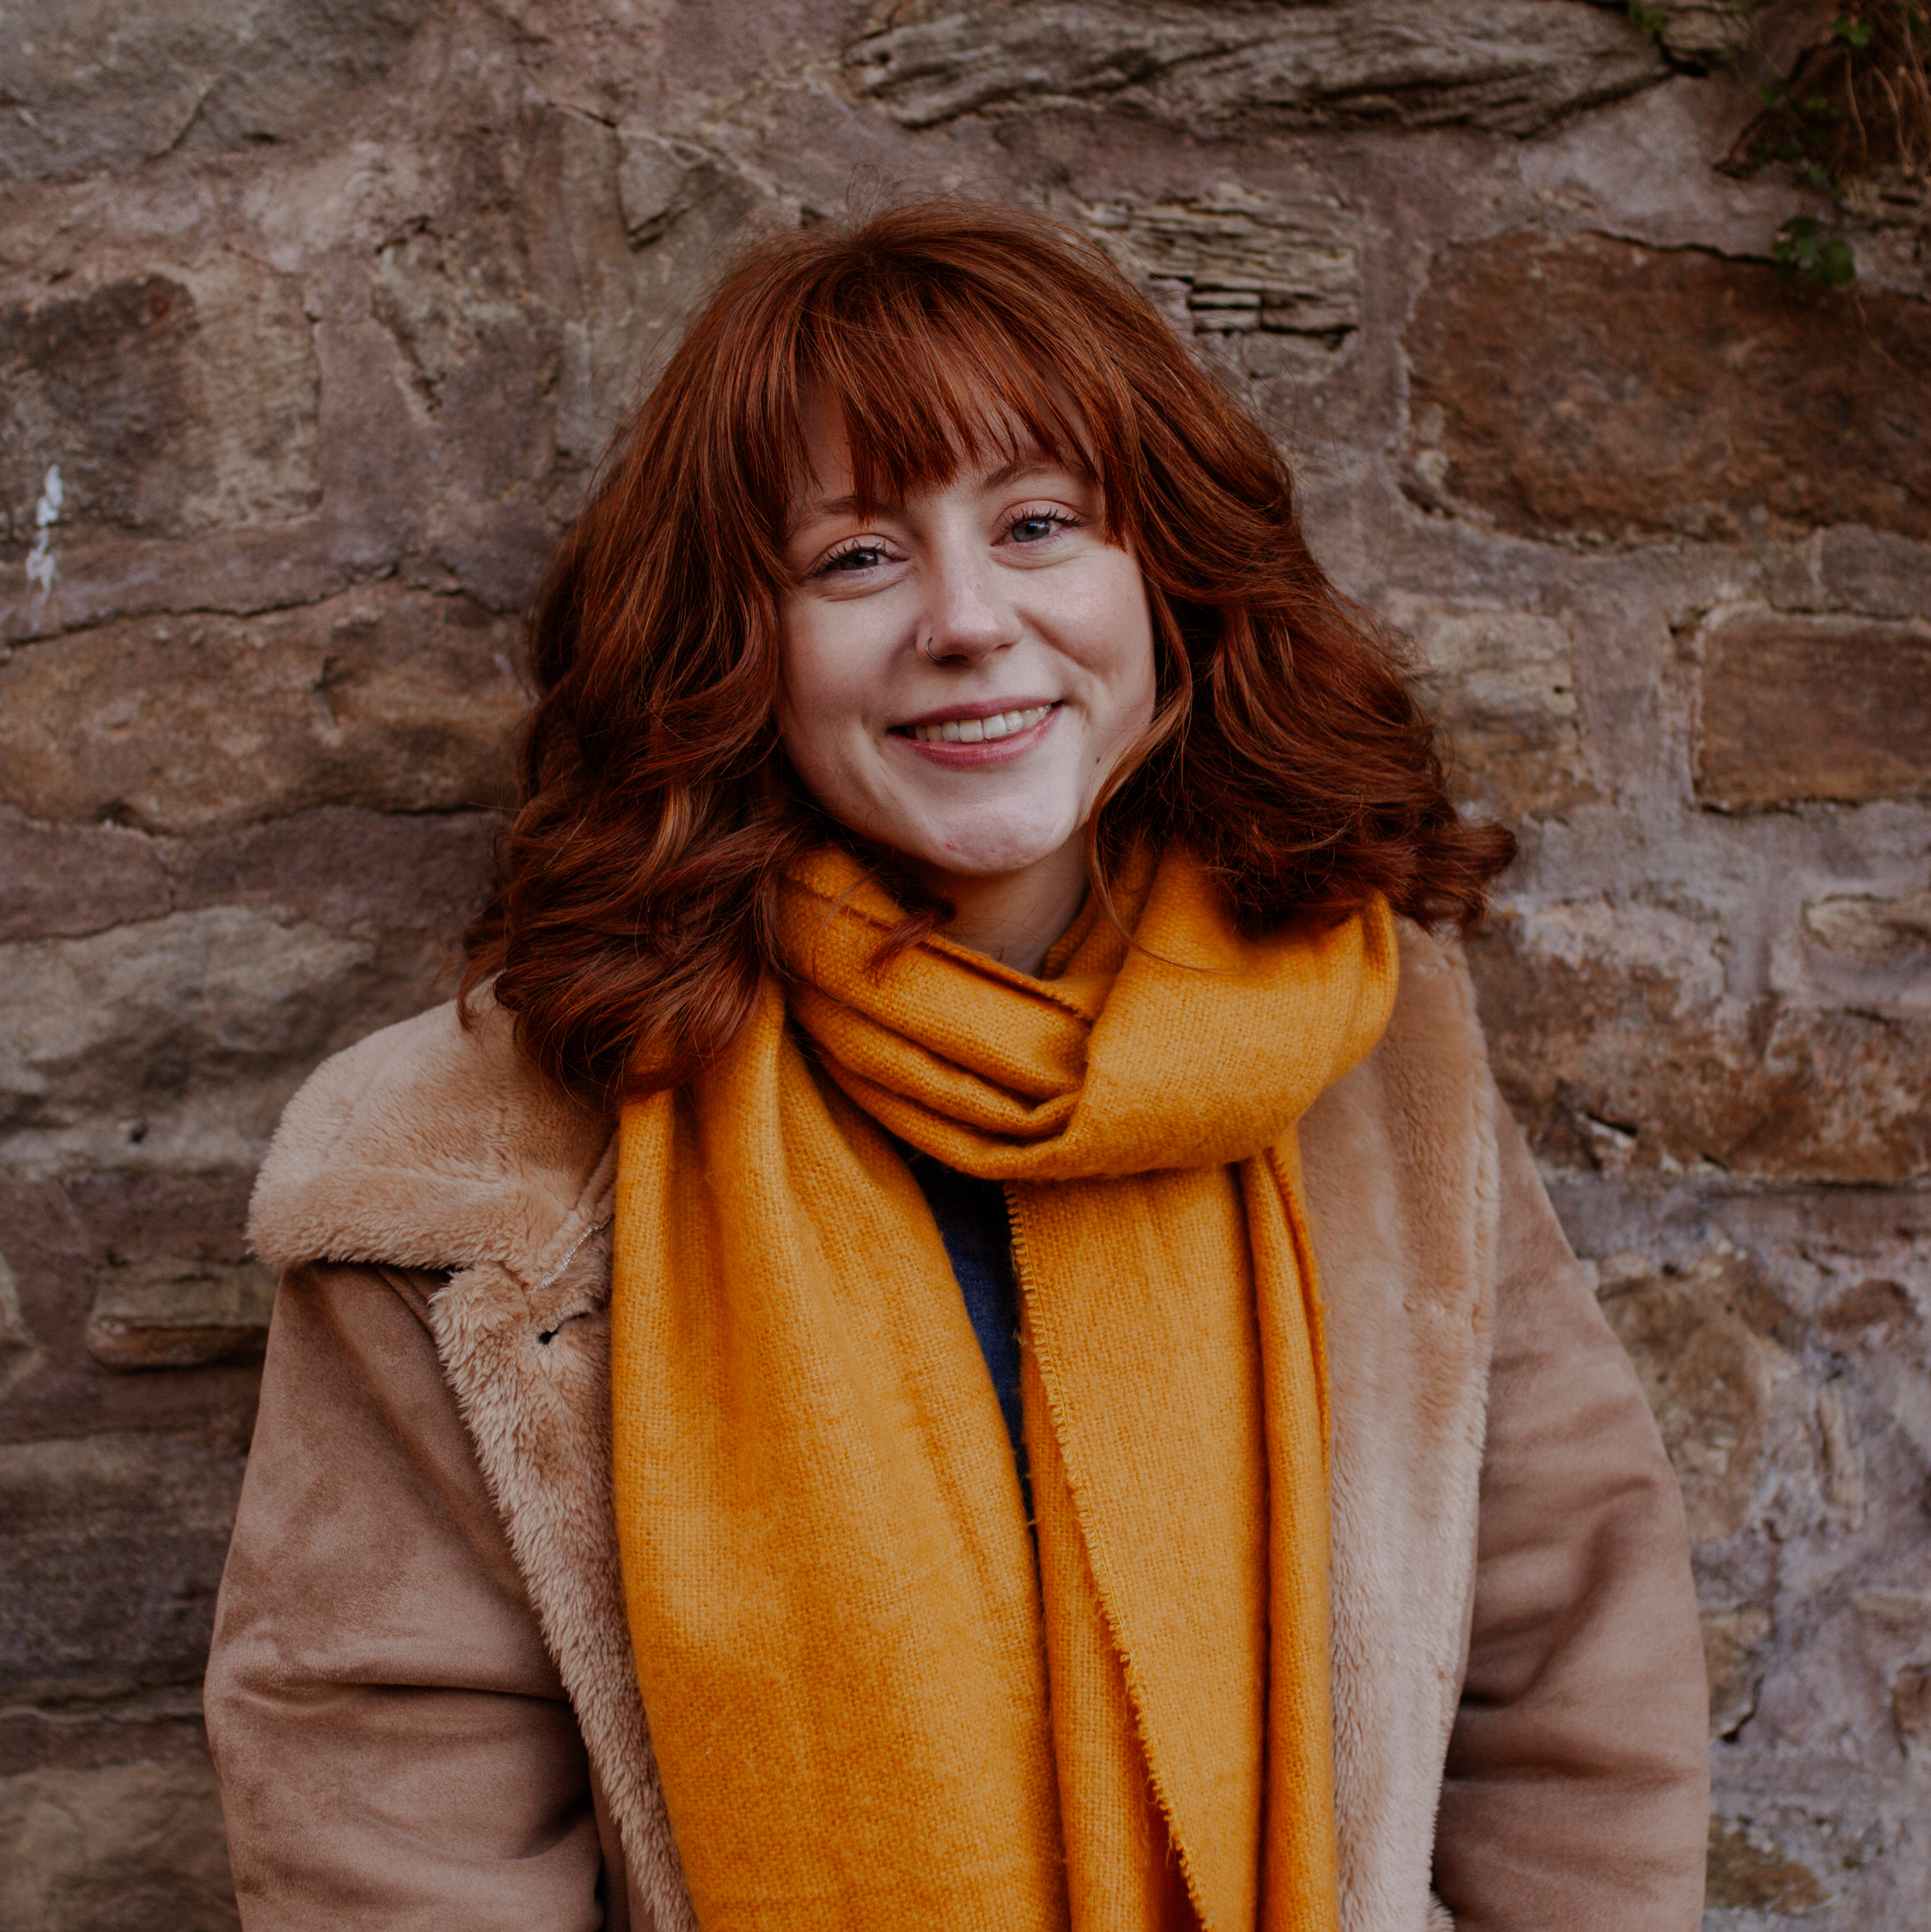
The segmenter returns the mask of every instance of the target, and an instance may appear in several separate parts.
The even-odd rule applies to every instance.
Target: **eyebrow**
[[[901,504],[848,494],[840,497],[814,500],[788,523],[785,538],[787,542],[809,523],[822,518],[858,517],[874,512],[889,514],[903,509]],[[987,475],[981,486],[989,491],[1003,489],[1027,478],[1053,472],[1074,474],[1042,454],[1030,454],[1016,458]]]

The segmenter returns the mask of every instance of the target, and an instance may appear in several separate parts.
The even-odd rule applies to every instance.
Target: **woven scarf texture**
[[[1372,1048],[1393,1008],[1396,952],[1384,904],[1328,930],[1243,940],[1201,866],[1171,850],[1122,899],[1136,943],[1093,919],[1056,978],[1035,980],[937,938],[873,970],[898,910],[846,856],[826,851],[787,880],[780,932],[789,972],[720,1061],[689,1085],[628,1105],[621,1118],[613,1312],[613,1472],[620,1555],[637,1674],[673,1829],[704,1932],[1335,1932],[1337,1910],[1329,1676],[1324,1360],[1294,1129],[1307,1105]],[[1036,1514],[1036,1550],[994,1390],[934,1222],[887,1132],[956,1168],[1006,1184],[1023,1312],[1024,1426]]]

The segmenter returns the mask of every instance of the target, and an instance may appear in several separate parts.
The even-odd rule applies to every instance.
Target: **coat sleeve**
[[[220,1598],[205,1697],[243,1925],[250,1932],[364,1927],[571,1932],[601,1924],[599,1847],[585,1751],[420,1311],[435,1279],[370,1268],[298,1268],[284,1276],[271,1325],[258,1422]]]
[[[1569,1250],[1518,1129],[1497,1100],[1501,1202],[1494,1349],[1480,1508],[1477,1567],[1465,1684],[1450,1743],[1437,1832],[1436,1889],[1462,1932],[1694,1932],[1702,1921],[1709,1795],[1706,1681],[1679,1490],[1636,1376]]]

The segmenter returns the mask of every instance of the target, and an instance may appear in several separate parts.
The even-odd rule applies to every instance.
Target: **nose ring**
[[[931,649],[932,638],[929,634],[922,647],[929,659],[935,664],[941,662],[933,653]]]

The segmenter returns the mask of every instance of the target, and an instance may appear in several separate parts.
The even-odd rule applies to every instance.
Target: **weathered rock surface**
[[[86,288],[63,280],[0,308],[0,550],[29,548],[40,533],[43,504],[58,513],[46,521],[50,542],[93,524],[163,537],[190,536],[220,524],[282,520],[312,508],[319,500],[317,364],[298,289],[284,278],[236,257],[215,256],[191,267],[136,274]]]
[[[106,1435],[0,1447],[0,1520],[8,1526],[9,1562],[0,1569],[0,1696],[7,1702],[97,1700],[115,1694],[198,1682],[212,1624],[214,1598],[238,1501],[243,1463],[211,1450],[151,1436]]]
[[[4,1255],[0,1255],[0,1396],[37,1365],[40,1352],[37,1339],[28,1324],[21,1305],[16,1278]]]
[[[1892,962],[1931,949],[1931,888],[1893,899],[1871,896],[1843,896],[1824,898],[1804,908],[1804,924],[1808,932],[1830,950],[1865,960]]]
[[[1636,1363],[1682,1486],[1690,1538],[1699,1544],[1728,1539],[1744,1528],[1755,1496],[1779,1342],[1795,1340],[1797,1324],[1744,1256],[1727,1251],[1705,1256],[1686,1270],[1654,1268],[1640,1256],[1614,1256],[1600,1265],[1599,1300],[1612,1326]],[[1765,1634],[1768,1621],[1731,1612],[1724,1630],[1745,1653]]]
[[[1471,952],[1498,1080],[1545,1155],[1558,1162],[1669,1172],[1701,1168],[1761,1180],[1882,1184],[1916,1179],[1931,1168],[1931,1024],[1852,1012],[1806,1010],[1770,996],[1749,1003],[1726,998],[1693,928],[1652,908],[1596,902],[1553,906],[1510,921],[1477,940]]]
[[[1443,251],[1405,336],[1411,367],[1411,487],[1432,506],[1476,514],[1505,530],[1609,541],[1663,536],[1731,542],[1837,522],[1858,522],[1921,540],[1931,538],[1931,307],[1897,296],[1871,294],[1851,304],[1783,280],[1774,268],[1691,250],[1657,250],[1603,238],[1519,231]]]
[[[87,1322],[85,1342],[88,1353],[103,1366],[115,1370],[181,1368],[229,1361],[259,1360],[264,1350],[277,1283],[272,1271],[257,1264],[230,1264],[169,1257],[109,1266],[102,1270]]]
[[[0,949],[0,968],[12,994],[0,1024],[0,1159],[33,1171],[76,1162],[211,1167],[247,1164],[258,1156],[282,1105],[316,1059],[403,1010],[421,1004],[421,956],[385,958],[377,942],[238,908],[208,908],[80,939],[25,942]]]
[[[1125,267],[1146,280],[1179,284],[1192,324],[1198,332],[1259,331],[1317,338],[1334,346],[1360,325],[1360,278],[1357,219],[1338,200],[1308,199],[1288,204],[1252,194],[1228,181],[1205,197],[1163,202],[1120,202],[1081,205],[1076,212]]]
[[[92,1309],[118,1280],[162,1273],[220,1277],[248,1264],[244,1225],[253,1166],[226,1168],[86,1168],[31,1177],[13,1171],[0,1176],[0,1244],[16,1278],[19,1308],[33,1343],[0,1399],[0,1441],[151,1433],[235,1457],[245,1454],[252,1429],[259,1367],[244,1358],[198,1362],[160,1374],[130,1374],[103,1365],[88,1348]],[[43,1762],[79,1762],[70,1754],[8,1761],[4,1706],[0,1706],[0,1772]],[[123,1738],[129,1712],[103,1707],[113,1737]],[[146,1748],[115,1744],[109,1756],[151,1756]]]
[[[1343,0],[1320,6],[1108,4],[1105,0],[1045,0],[1041,4],[981,7],[889,28],[854,43],[845,58],[860,86],[907,127],[926,128],[969,112],[1105,101],[1186,125],[1216,128],[1363,122],[1422,127],[1459,122],[1517,135],[1532,133],[1579,109],[1623,96],[1665,77],[1659,52],[1626,22],[1569,0],[1496,0],[1474,14],[1450,14],[1423,0]]]
[[[1747,608],[1713,620],[1700,634],[1699,722],[1696,778],[1698,795],[1705,803],[1729,809],[1765,808],[1818,800],[1855,803],[1878,799],[1931,796],[1931,625],[1886,623],[1843,616],[1796,616]]]
[[[0,14],[0,70],[7,75],[7,112],[0,119],[0,179],[135,165],[182,144],[216,148],[283,139],[307,119],[334,106],[343,91],[385,70],[424,17],[423,0],[45,0]]]
[[[1390,600],[1388,616],[1414,644],[1418,687],[1448,738],[1462,791],[1471,802],[1512,820],[1554,816],[1597,794],[1585,771],[1579,730],[1574,641],[1558,622],[1530,612],[1454,608],[1404,594]]]
[[[133,620],[35,644],[0,666],[0,796],[39,820],[108,821],[158,832],[194,831],[331,805],[402,811],[498,806],[511,796],[508,746],[527,700],[512,666],[516,627],[462,597],[407,593],[385,585],[298,609],[247,618],[203,615]]]
[[[1790,1857],[1767,1834],[1744,1823],[1717,1817],[1711,1820],[1709,1850],[1708,1902],[1712,1907],[1741,1909],[1789,1916],[1805,1914],[1825,1902],[1826,1894],[1815,1870]]]
[[[1642,8],[1641,22],[1647,31],[1651,31],[1673,63],[1699,73],[1734,61],[1751,49],[1754,15],[1762,10],[1765,0],[1659,0],[1659,4]],[[1627,12],[1624,0],[1598,0]]]
[[[232,1898],[217,1784],[205,1756],[79,1768],[43,1768],[0,1778],[0,1924],[39,1932],[230,1932],[239,1922]]]

